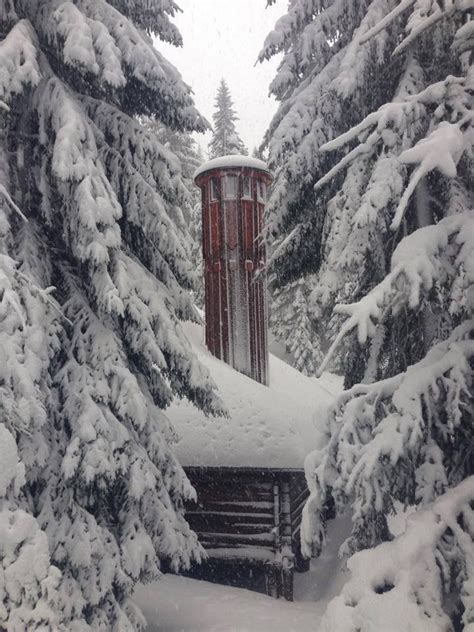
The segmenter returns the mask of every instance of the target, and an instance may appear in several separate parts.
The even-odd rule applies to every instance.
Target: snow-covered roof
[[[260,170],[269,173],[269,169],[265,162],[249,156],[243,155],[225,155],[227,156],[218,157],[204,163],[196,170],[193,176],[194,180],[203,173],[214,169],[231,168],[236,168],[245,167]]]
[[[324,411],[333,400],[333,395],[321,385],[319,380],[305,376],[270,353],[270,386],[266,387],[238,372],[209,353],[203,343],[203,328],[197,324],[185,323],[184,328],[196,354],[209,371],[230,414],[230,419],[207,417],[186,400],[176,400],[166,412],[180,438],[174,449],[183,466],[211,466],[281,468],[303,468],[304,457],[319,446],[322,439],[320,427],[324,417]]]

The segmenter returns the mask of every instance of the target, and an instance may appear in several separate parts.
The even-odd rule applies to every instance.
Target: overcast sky
[[[276,108],[276,102],[268,97],[268,87],[275,74],[278,60],[273,59],[253,67],[266,35],[272,30],[276,21],[286,10],[287,0],[279,0],[271,7],[265,8],[266,0],[177,0],[183,11],[174,21],[183,35],[184,45],[179,49],[159,42],[157,46],[178,69],[195,94],[195,102],[202,114],[211,122],[214,109],[214,100],[220,79],[225,78],[229,86],[239,119],[236,124],[239,133],[250,151],[261,142],[264,133]],[[209,139],[201,137],[200,143],[206,150]]]

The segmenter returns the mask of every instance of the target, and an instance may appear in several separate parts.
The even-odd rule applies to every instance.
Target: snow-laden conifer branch
[[[421,180],[435,168],[442,174],[449,178],[455,177],[457,173],[456,167],[467,145],[460,127],[468,120],[465,116],[458,124],[452,124],[445,121],[441,122],[437,128],[433,130],[427,138],[421,140],[413,147],[405,151],[398,157],[403,164],[418,164],[400,200],[390,228],[395,231],[399,228],[409,200]],[[471,113],[469,118],[473,118]]]
[[[146,263],[153,272],[161,271],[158,275],[163,282],[172,284],[177,291],[177,281],[186,287],[190,284],[190,265],[186,242],[188,238],[188,227],[181,213],[170,213],[170,205],[173,210],[186,203],[188,193],[183,185],[180,167],[175,157],[159,143],[152,133],[137,123],[130,124],[129,119],[115,108],[85,97],[83,101],[87,109],[101,157],[106,166],[108,179],[118,185],[121,205],[125,208],[124,221],[128,226],[121,237],[128,242],[140,232],[144,254],[149,252]]]
[[[21,210],[15,203],[8,192],[5,186],[0,183],[0,195],[2,195],[11,208],[20,216],[23,221],[28,222],[28,219]]]
[[[375,112],[370,113],[365,119],[344,133],[320,146],[320,151],[326,152],[339,149],[356,139],[367,130],[374,126],[381,137],[383,130],[392,128],[395,130],[402,129],[413,116],[422,117],[426,112],[425,108],[431,106],[437,106],[441,116],[446,108],[453,109],[453,114],[459,119],[455,122],[459,125],[464,124],[464,117],[471,114],[469,107],[469,94],[466,85],[470,82],[464,77],[449,76],[445,80],[431,84],[416,94],[405,94],[402,99],[382,106]]]
[[[353,329],[357,330],[359,343],[363,344],[374,335],[376,326],[382,319],[383,314],[388,307],[396,312],[404,305],[412,309],[418,307],[422,299],[422,294],[427,294],[437,282],[449,283],[452,287],[456,284],[458,276],[467,273],[464,289],[466,299],[471,303],[468,310],[473,308],[472,299],[469,295],[469,286],[474,280],[474,211],[443,218],[437,225],[421,228],[405,238],[399,245],[392,256],[392,269],[382,282],[355,304],[336,306],[335,312],[349,316],[330,348],[319,370],[320,374],[324,370],[340,342]],[[448,244],[452,244],[453,250],[451,254],[453,265],[451,274],[446,276],[444,259]]]
[[[463,104],[462,91],[467,98],[465,83],[462,79],[450,77],[445,81],[431,86],[417,95],[411,96],[404,102],[384,106],[377,112],[370,115],[362,122],[344,134],[322,146],[320,151],[331,151],[343,146],[370,128],[376,126],[375,130],[370,133],[365,141],[357,145],[315,184],[315,189],[319,189],[330,181],[342,170],[361,155],[373,153],[375,147],[378,143],[387,142],[389,134],[393,133],[393,129],[402,128],[408,120],[427,115],[425,107],[442,96],[446,101],[446,106],[450,106],[457,99],[456,122],[441,121],[426,138],[422,138],[415,146],[401,152],[398,158],[401,164],[418,164],[407,185],[400,199],[391,224],[391,229],[395,231],[399,228],[409,201],[421,180],[429,173],[436,169],[448,178],[456,177],[456,167],[464,151],[472,145],[472,114],[469,110],[465,99]]]
[[[359,44],[363,44],[383,30],[395,19],[417,1],[415,0],[401,0],[396,7],[381,20],[371,29],[362,36],[359,40]]]
[[[472,9],[472,3],[468,0],[401,0],[393,10],[388,14],[374,27],[361,37],[358,43],[363,44],[385,29],[400,15],[412,7],[412,11],[409,17],[406,30],[408,34],[403,39],[393,51],[393,55],[400,54],[425,31],[431,28],[444,18],[450,19],[455,12],[466,13]],[[464,33],[461,33],[457,38],[463,38]]]
[[[311,493],[304,524],[304,540],[307,551],[321,544],[324,525],[317,513],[322,509],[329,489],[338,503],[352,504],[354,528],[342,552],[349,554],[360,547],[362,542],[370,546],[387,537],[384,519],[396,500],[412,503],[430,503],[449,486],[459,482],[468,473],[472,438],[472,427],[467,423],[472,405],[472,363],[474,356],[474,322],[472,318],[456,328],[448,339],[435,345],[422,360],[403,373],[372,384],[359,384],[342,394],[332,409],[329,419],[330,440],[326,451],[311,456],[306,465]],[[443,463],[442,454],[447,450],[455,450],[451,465]],[[406,488],[408,475],[412,483]]]
[[[52,565],[47,538],[35,518],[32,504],[19,500],[23,497],[22,490],[28,481],[38,479],[38,473],[47,461],[49,450],[43,435],[43,429],[47,419],[48,402],[46,397],[48,356],[56,341],[50,304],[38,299],[37,292],[31,290],[30,279],[18,271],[18,263],[3,252],[7,235],[4,224],[0,240],[0,346],[1,351],[0,376],[0,557],[1,562],[0,587],[2,602],[0,609],[0,627],[15,630],[33,629],[39,623],[48,629],[63,630],[64,620],[61,612],[63,604],[58,590],[62,574]],[[0,165],[0,178],[4,175]]]
[[[64,2],[60,4],[50,1],[38,5],[31,0],[28,3],[30,18],[34,26],[59,53],[59,61],[66,67],[72,67],[83,79],[83,93],[92,95],[103,92],[103,84],[107,84],[113,89],[128,87],[137,91],[142,101],[141,110],[152,115],[156,104],[160,104],[160,116],[165,123],[177,128],[205,130],[210,126],[194,107],[190,89],[183,81],[179,73],[154,47],[145,32],[137,28],[109,3],[103,0],[91,3],[85,0],[76,3]],[[130,104],[121,103],[122,108],[131,113]]]
[[[20,20],[0,43],[0,66],[2,70],[0,77],[0,100],[7,103],[13,95],[21,94],[27,85],[38,85],[41,75],[38,63],[38,54],[36,37],[30,23],[26,20]]]
[[[383,543],[373,549],[357,553],[347,562],[350,576],[340,595],[330,602],[320,627],[323,632],[349,632],[364,631],[374,629],[397,632],[402,629],[425,630],[432,632],[443,632],[452,626],[443,606],[444,597],[452,592],[453,572],[457,574],[454,581],[460,591],[463,608],[462,624],[464,630],[470,630],[474,624],[474,556],[472,544],[474,537],[474,477],[471,476],[454,488],[443,494],[430,505],[408,518],[406,531],[392,542]]]
[[[162,40],[178,46],[182,46],[182,38],[180,33],[176,26],[171,22],[170,18],[174,17],[181,10],[177,4],[172,0],[138,0],[134,0],[130,2],[127,0],[111,0],[110,4],[116,8],[121,14],[130,18],[144,30],[148,33],[152,33],[160,37]]]
[[[439,1],[427,0],[417,0],[414,4],[413,9],[409,17],[406,30],[408,34],[394,50],[393,55],[398,54],[404,50],[422,34],[435,25],[442,19],[453,13],[458,0],[443,0]]]
[[[2,595],[2,601],[0,609],[0,626],[13,631],[32,629],[40,622],[48,630],[63,630],[63,622],[58,614],[62,606],[60,595],[57,590],[61,577],[59,569],[51,565],[47,539],[33,516],[17,506],[13,499],[20,493],[20,489],[25,483],[25,467],[18,457],[16,441],[4,424],[0,420],[0,558],[2,562],[2,571],[0,577],[0,591]]]

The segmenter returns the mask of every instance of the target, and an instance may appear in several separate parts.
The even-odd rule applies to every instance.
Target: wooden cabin
[[[210,354],[204,344],[204,332],[202,327],[187,322],[184,327],[199,360],[207,367],[230,414],[230,418],[208,418],[186,401],[175,401],[166,412],[180,438],[174,449],[197,492],[197,502],[188,506],[186,516],[208,555],[208,560],[192,570],[192,574],[206,580],[254,589],[276,597],[292,600],[294,572],[306,571],[309,564],[300,555],[299,536],[302,511],[308,493],[303,467],[305,456],[318,445],[318,432],[314,422],[333,398],[314,380],[303,375],[270,353],[269,360],[270,385],[266,386],[251,379]]]

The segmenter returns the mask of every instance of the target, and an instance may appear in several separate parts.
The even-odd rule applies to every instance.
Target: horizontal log
[[[265,546],[273,549],[275,545],[273,534],[255,534],[251,535],[239,534],[217,533],[211,533],[208,532],[199,534],[199,541],[205,548],[208,546],[216,547],[225,545],[238,544],[246,546],[250,545]]]
[[[238,523],[232,522],[225,518],[221,518],[209,519],[209,517],[194,516],[187,518],[187,520],[192,529],[199,534],[205,532],[245,534],[262,533],[272,533],[273,525],[270,523]]]
[[[188,504],[186,508],[186,512],[192,512],[207,511],[213,513],[221,513],[232,512],[244,514],[264,513],[273,516],[273,501],[231,501],[233,500],[222,501],[210,500],[206,503],[199,499],[198,503]]]
[[[237,500],[262,500],[271,498],[273,493],[273,487],[256,486],[242,487],[238,485],[230,483],[226,485],[204,486],[198,483],[191,481],[197,493],[198,499],[218,499],[222,500],[227,498],[231,498]]]
[[[239,478],[230,477],[227,479],[223,479],[220,483],[222,487],[232,486],[232,488],[237,488],[241,489],[246,492],[254,490],[267,491],[272,491],[274,484],[272,481],[254,480],[243,480]],[[210,487],[215,486],[216,482],[214,481]]]
[[[252,487],[271,488],[274,483],[273,477],[267,478],[260,477],[257,475],[244,475],[236,473],[223,473],[223,471],[218,471],[212,474],[203,474],[199,472],[191,472],[187,471],[188,478],[195,484],[203,486],[215,487],[216,486],[227,487],[228,485],[237,486],[244,488]]]
[[[190,526],[197,533],[200,538],[202,533],[220,533],[244,535],[261,534],[269,534],[270,537],[274,537],[272,531],[273,525],[268,523],[266,524],[238,524],[226,522],[222,520],[215,520],[211,521],[197,517],[187,519]]]
[[[251,562],[259,563],[267,565],[269,564],[282,565],[277,552],[271,549],[259,546],[239,546],[233,547],[223,546],[221,547],[210,547],[206,549],[208,555],[210,560],[231,560],[245,564]]]
[[[220,550],[221,549],[237,550],[241,551],[249,548],[254,549],[261,549],[267,551],[271,551],[275,552],[275,546],[273,542],[271,546],[269,546],[259,543],[244,544],[237,542],[226,543],[218,542],[215,544],[215,548]],[[210,547],[206,547],[206,551],[207,549]]]
[[[193,521],[197,519],[205,521],[216,522],[220,521],[224,523],[233,525],[242,524],[264,524],[273,526],[274,522],[273,515],[270,513],[258,513],[218,512],[202,510],[204,511],[196,510],[198,511],[186,511],[186,519],[189,521]]]

